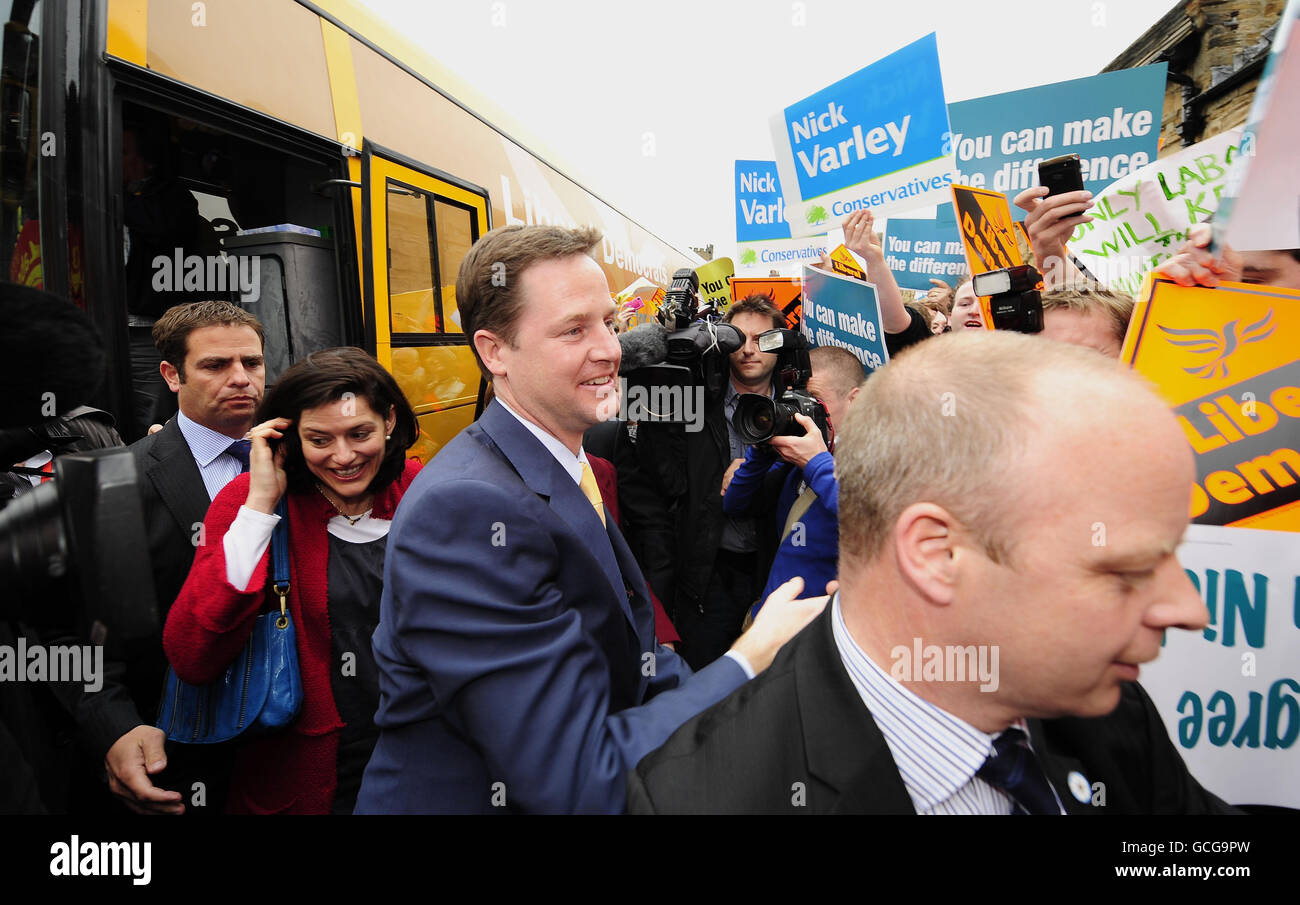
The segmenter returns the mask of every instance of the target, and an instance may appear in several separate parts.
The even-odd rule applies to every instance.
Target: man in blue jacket
[[[495,397],[480,419],[456,436],[414,480],[397,511],[387,541],[384,590],[373,644],[380,673],[380,704],[374,720],[381,732],[359,794],[356,813],[618,813],[625,807],[625,774],[685,721],[715,703],[769,665],[778,649],[820,611],[826,599],[794,601],[800,583],[788,586],[727,654],[695,675],[676,654],[656,642],[646,581],[604,503],[582,448],[583,432],[617,412],[620,347],[615,334],[616,310],[605,275],[590,253],[601,241],[595,229],[511,225],[485,234],[467,253],[458,272],[456,298],[463,328]]]
[[[751,445],[746,461],[738,468],[726,490],[723,503],[727,515],[752,515],[772,512],[781,539],[765,588],[749,613],[752,621],[773,589],[796,576],[803,577],[805,587],[820,593],[838,573],[838,491],[831,452],[814,422],[802,414],[795,417],[806,431],[802,436],[777,436],[768,443]],[[851,352],[839,347],[818,347],[809,352],[812,371],[806,390],[826,407],[832,429],[842,423],[849,406],[857,396],[866,375],[862,364]]]

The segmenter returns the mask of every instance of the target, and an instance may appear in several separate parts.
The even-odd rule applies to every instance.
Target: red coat
[[[597,484],[602,500],[613,516],[617,524],[621,525],[617,489],[617,474],[615,466],[608,460],[588,453],[587,457]],[[654,608],[656,638],[661,643],[676,643],[681,641],[679,636],[656,595],[647,582],[647,589]]]
[[[294,722],[282,732],[242,742],[236,760],[227,809],[231,813],[330,813],[337,784],[337,738],[344,725],[336,709],[331,688],[331,633],[328,614],[328,520],[337,513],[323,496],[314,490],[287,496],[290,537],[290,589],[287,602],[294,622],[303,691],[303,708]],[[244,473],[230,482],[212,502],[204,521],[204,537],[184,586],[170,610],[163,635],[165,654],[179,678],[194,685],[216,680],[246,645],[257,617],[274,593],[268,588],[269,546],[254,571],[247,592],[237,590],[227,582],[223,538],[248,495],[250,477]],[[395,483],[375,497],[372,517],[390,520],[404,492],[421,466],[413,458]]]

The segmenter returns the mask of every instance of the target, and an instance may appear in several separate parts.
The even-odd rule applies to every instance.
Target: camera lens
[[[775,434],[778,428],[776,405],[770,398],[762,395],[749,393],[740,395],[733,420],[737,433],[745,443],[750,444],[766,442]]]
[[[31,593],[38,589],[46,578],[59,578],[66,568],[69,549],[64,530],[57,482],[46,482],[15,498],[0,515],[0,581],[5,587]]]

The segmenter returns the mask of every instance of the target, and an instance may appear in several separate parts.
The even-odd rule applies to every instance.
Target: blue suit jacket
[[[746,680],[740,665],[725,657],[695,675],[673,652],[657,645],[645,580],[611,516],[606,529],[579,487],[545,447],[499,403],[492,403],[480,419],[447,445],[411,484],[398,509],[388,538],[380,622],[372,640],[380,673],[379,740],[368,764],[356,807],[356,813],[622,812],[625,802],[625,775],[644,755],[664,743],[683,722],[723,698]]]

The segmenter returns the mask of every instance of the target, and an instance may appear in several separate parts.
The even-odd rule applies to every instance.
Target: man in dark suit
[[[938,337],[910,351],[868,380],[840,433],[835,466],[839,482],[840,590],[821,616],[790,643],[765,674],[688,723],[629,775],[629,809],[635,813],[756,812],[827,813],[1221,813],[1233,810],[1190,777],[1150,700],[1136,682],[1141,664],[1157,657],[1165,629],[1204,627],[1208,612],[1173,555],[1187,524],[1187,489],[1194,477],[1191,451],[1169,408],[1136,377],[1092,350],[1002,331]]]
[[[188,573],[198,545],[204,542],[202,523],[210,501],[227,482],[247,468],[247,443],[244,439],[264,390],[263,329],[251,314],[225,301],[208,301],[169,308],[152,329],[162,361],[160,372],[178,401],[179,414],[158,431],[131,444],[138,476],[152,566],[159,630]],[[73,712],[82,733],[98,753],[102,751],[111,789],[132,811],[156,813],[183,813],[181,788],[188,797],[193,779],[200,776],[219,783],[218,768],[208,777],[198,764],[201,752],[186,751],[187,769],[176,763],[177,748],[171,749],[172,768],[160,780],[170,791],[152,782],[170,763],[164,747],[165,734],[153,725],[166,671],[161,634],[107,662],[102,690],[82,695]]]
[[[793,602],[793,586],[729,653],[696,675],[653,637],[653,614],[643,576],[602,500],[581,446],[583,432],[618,410],[617,373],[622,354],[614,330],[616,311],[604,273],[589,254],[601,239],[595,230],[537,226],[500,228],[479,239],[462,262],[455,291],[462,324],[495,397],[481,418],[450,442],[412,483],[395,516],[388,542],[380,623],[372,641],[380,671],[379,739],[363,780],[356,812],[619,812],[624,808],[625,772],[688,718],[713,704],[770,663],[777,648],[819,611],[824,600]]]

